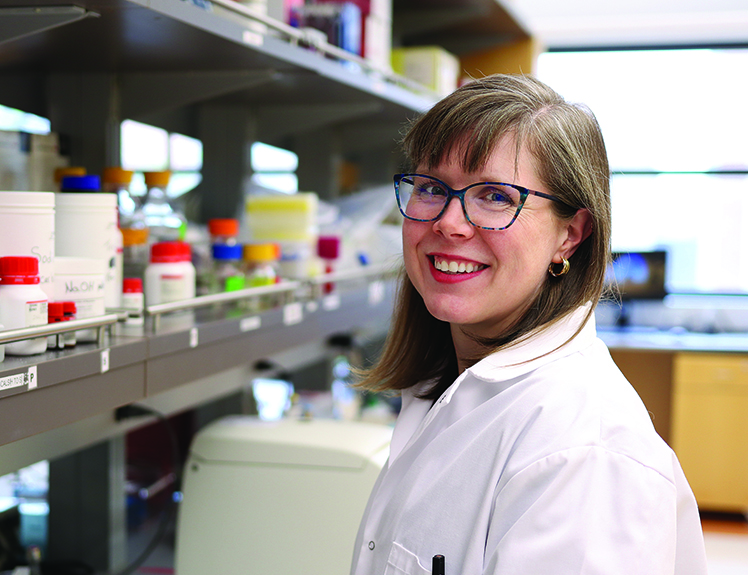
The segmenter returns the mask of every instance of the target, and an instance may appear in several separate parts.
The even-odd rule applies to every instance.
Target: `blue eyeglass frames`
[[[528,189],[518,185],[499,182],[478,182],[459,190],[455,190],[437,178],[421,174],[397,174],[393,178],[399,209],[403,216],[411,220],[425,222],[435,221],[442,216],[452,198],[456,196],[460,200],[465,218],[470,224],[481,229],[497,231],[507,229],[517,218],[529,194],[566,204],[554,195]]]

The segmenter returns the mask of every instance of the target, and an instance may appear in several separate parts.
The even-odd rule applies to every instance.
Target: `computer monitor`
[[[622,300],[662,299],[667,293],[665,286],[666,251],[651,251],[649,252],[613,252],[613,264],[608,269],[606,281],[617,284]]]

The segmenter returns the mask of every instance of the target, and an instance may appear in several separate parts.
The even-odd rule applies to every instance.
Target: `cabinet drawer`
[[[748,355],[738,354],[718,354],[683,353],[675,355],[674,366],[674,381],[676,390],[686,388],[694,391],[701,387],[728,389],[740,393],[744,392],[748,393]]]

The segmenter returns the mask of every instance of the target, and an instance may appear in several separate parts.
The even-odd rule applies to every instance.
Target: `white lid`
[[[83,207],[87,208],[96,207],[100,207],[113,208],[117,207],[117,195],[113,193],[97,192],[82,193],[68,192],[56,193],[56,203],[57,207],[63,209],[69,207],[74,208]]]
[[[56,194],[52,192],[13,191],[0,191],[0,208],[5,206],[22,207],[30,206],[31,207],[54,207]]]
[[[196,437],[191,448],[193,454],[208,461],[237,462],[241,463],[290,464],[305,466],[319,466],[361,469],[374,457],[389,446],[392,430],[389,426],[362,422],[321,419],[312,420],[284,419],[272,422],[261,421],[255,417],[243,416],[228,416],[204,428]]]
[[[54,261],[55,275],[104,275],[106,270],[107,260],[103,259],[74,257],[59,256],[55,256]]]

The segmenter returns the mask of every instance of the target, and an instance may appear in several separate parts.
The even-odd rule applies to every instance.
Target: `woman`
[[[647,411],[595,333],[593,309],[601,295],[609,256],[610,228],[609,170],[602,136],[594,116],[584,108],[569,104],[544,84],[529,77],[496,75],[468,83],[440,102],[415,123],[403,140],[412,173],[395,176],[395,185],[402,214],[405,269],[390,337],[381,359],[361,384],[369,389],[402,391],[402,408],[392,439],[390,458],[374,488],[357,536],[352,575],[429,574],[433,555],[444,555],[447,575],[508,574],[698,574],[707,572],[697,506],[674,454],[655,432]]]

